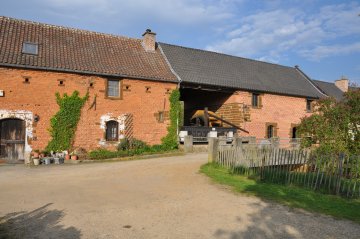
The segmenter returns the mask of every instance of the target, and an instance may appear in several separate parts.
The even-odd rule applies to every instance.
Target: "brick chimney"
[[[335,84],[341,91],[346,92],[348,91],[349,81],[347,78],[343,77],[340,79],[335,81]]]
[[[143,36],[142,45],[147,52],[151,52],[155,51],[156,47],[156,33],[153,32],[149,29],[148,29],[141,35]]]

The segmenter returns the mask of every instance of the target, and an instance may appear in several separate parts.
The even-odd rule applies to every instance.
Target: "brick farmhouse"
[[[114,148],[121,138],[130,136],[144,141],[150,144],[158,144],[166,134],[169,121],[169,94],[174,89],[180,89],[185,108],[185,125],[194,110],[206,107],[250,132],[250,135],[260,138],[275,137],[295,138],[295,129],[301,118],[311,114],[311,102],[331,94],[322,88],[330,88],[340,95],[346,88],[326,87],[326,82],[313,82],[298,67],[294,68],[226,55],[156,42],[156,34],[148,30],[143,35],[142,39],[136,39],[27,21],[0,16],[0,156],[11,160],[28,159],[32,150],[45,148],[50,139],[50,119],[59,109],[55,96],[55,92],[71,94],[76,90],[82,96],[89,92],[89,98],[82,110],[74,141],[74,146],[90,150],[102,147]],[[341,80],[338,85],[347,85],[346,80]]]

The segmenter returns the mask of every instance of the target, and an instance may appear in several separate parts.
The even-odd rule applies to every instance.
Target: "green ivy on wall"
[[[172,149],[176,149],[178,146],[178,134],[177,136],[178,125],[182,125],[181,109],[180,96],[180,92],[177,88],[171,92],[169,99],[170,101],[170,124],[167,129],[168,131],[167,135],[163,138],[162,139],[162,144],[165,148],[170,150]]]
[[[50,132],[52,139],[47,145],[46,150],[51,151],[62,151],[71,149],[72,145],[78,122],[79,122],[81,114],[81,109],[89,96],[88,92],[84,97],[80,97],[78,91],[75,91],[69,96],[65,93],[62,98],[58,91],[55,95],[56,97],[56,101],[60,108],[58,112],[51,118],[50,123]]]

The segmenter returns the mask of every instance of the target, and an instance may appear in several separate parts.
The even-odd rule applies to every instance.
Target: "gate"
[[[16,162],[19,160],[24,160],[25,140],[25,121],[20,119],[4,119],[0,121],[0,158],[7,160],[9,162]]]

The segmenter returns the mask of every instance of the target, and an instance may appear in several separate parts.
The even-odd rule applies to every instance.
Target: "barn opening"
[[[235,121],[235,123],[239,123],[236,118],[236,108],[240,108],[239,104],[227,102],[234,92],[233,90],[223,90],[215,88],[207,87],[182,86],[181,91],[181,99],[184,103],[184,125],[188,126],[205,123],[200,119],[192,119],[197,110],[204,110],[205,107],[207,107],[209,111],[213,112],[219,116],[229,120],[230,121]],[[229,107],[235,109],[234,114],[230,114]],[[238,105],[238,107],[235,106]]]

